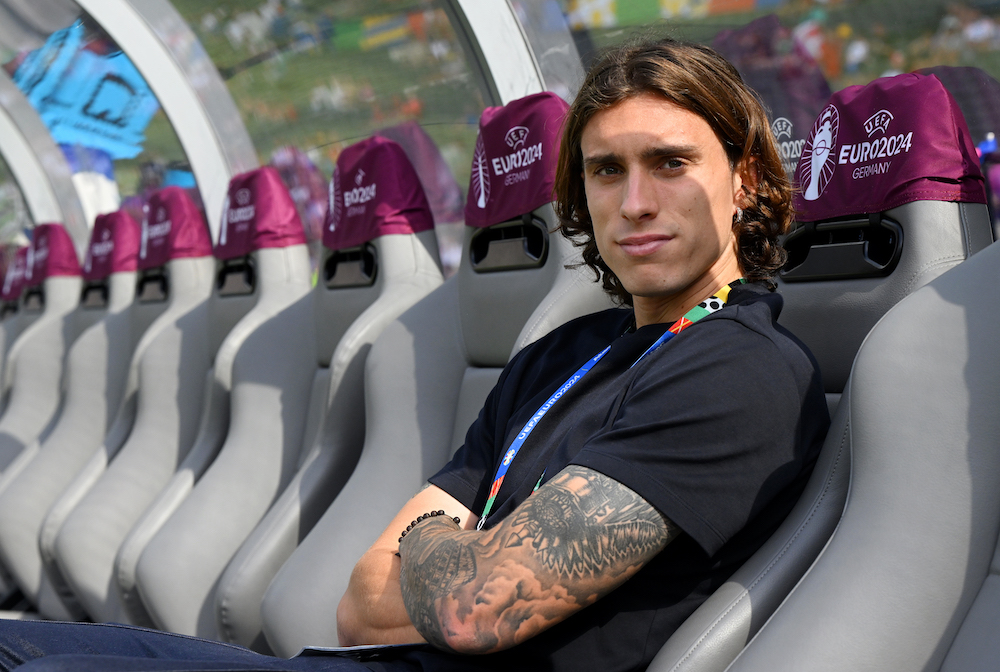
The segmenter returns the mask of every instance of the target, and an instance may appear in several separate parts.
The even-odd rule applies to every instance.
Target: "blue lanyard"
[[[539,422],[559,399],[563,396],[611,350],[609,345],[589,360],[573,374],[536,411],[511,443],[496,471],[484,509],[477,524],[477,530],[481,530],[492,509],[504,479],[510,466],[528,437]],[[705,304],[694,307],[679,320],[672,325],[632,363],[629,369],[633,368],[647,356],[658,349],[677,334],[699,320],[725,305],[731,286],[746,282],[741,279],[725,287],[710,299],[719,299],[718,308],[706,308]],[[536,491],[541,483],[544,473],[535,486]]]

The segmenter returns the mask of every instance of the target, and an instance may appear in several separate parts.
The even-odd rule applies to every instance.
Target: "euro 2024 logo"
[[[335,166],[333,176],[329,184],[328,197],[329,201],[328,205],[329,219],[329,231],[333,232],[339,224],[342,214],[342,188],[340,183],[341,175],[339,167]]]
[[[472,165],[471,184],[473,194],[476,199],[477,206],[481,209],[485,208],[490,196],[490,178],[488,160],[486,155],[484,141],[481,131],[476,142]]]
[[[807,185],[803,193],[804,200],[816,201],[824,191],[833,175],[836,165],[835,149],[839,128],[839,112],[834,105],[830,105],[822,111],[811,132],[799,164],[800,168],[799,183]]]

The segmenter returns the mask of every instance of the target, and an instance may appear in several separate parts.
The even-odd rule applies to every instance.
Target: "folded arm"
[[[436,486],[428,485],[408,501],[371,547],[354,567],[347,590],[338,606],[337,615],[338,638],[342,646],[366,644],[396,644],[425,641],[414,628],[405,610],[399,585],[400,559],[397,555],[399,533],[418,516],[431,510],[445,510],[447,515],[461,518],[463,527],[473,529],[479,519],[454,498]]]
[[[506,649],[534,636],[609,593],[634,574],[675,537],[679,530],[634,491],[601,473],[579,466],[568,466],[495,527],[487,531],[462,530],[451,521],[436,516],[417,525],[399,545],[402,563],[400,582],[403,603],[414,627],[426,640],[444,649],[467,653],[485,653]]]

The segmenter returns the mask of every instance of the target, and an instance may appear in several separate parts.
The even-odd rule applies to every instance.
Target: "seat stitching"
[[[779,552],[757,577],[723,613],[718,616],[698,640],[691,646],[686,654],[671,668],[671,672],[678,670],[683,663],[692,656],[694,652],[735,607],[739,605],[747,597],[749,593],[767,574],[773,567],[787,552],[796,539],[812,520],[817,510],[828,494],[832,477],[837,471],[844,452],[844,448],[850,427],[850,420],[845,426],[840,446],[829,478],[807,517],[802,523],[792,537],[786,543]]]
[[[529,337],[534,333],[540,323],[554,310],[555,306],[560,302],[557,300],[562,298],[572,290],[576,283],[572,282],[567,284],[557,296],[551,298],[543,309],[527,327],[523,332],[524,336]],[[524,347],[524,343],[522,342],[517,344],[519,350]],[[552,295],[550,295],[544,298],[548,298]]]
[[[966,258],[958,255],[950,255],[931,260],[921,268],[915,270],[912,274],[904,288],[903,296],[910,294],[919,278],[921,276],[928,271],[951,262],[962,262]]]
[[[969,223],[966,214],[966,210],[961,202],[958,205],[960,223],[963,231],[963,241],[965,249],[965,256],[967,258],[973,254],[971,232],[969,228]]]

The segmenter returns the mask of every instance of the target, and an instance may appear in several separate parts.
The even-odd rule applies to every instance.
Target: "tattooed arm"
[[[614,480],[588,468],[570,465],[537,491],[496,527],[484,532],[457,529],[455,524],[441,518],[429,518],[411,531],[400,544],[402,598],[413,625],[425,639],[441,648],[466,653],[487,653],[508,648],[538,634],[615,589],[666,546],[679,530],[636,493]]]
[[[413,627],[404,607],[399,588],[400,560],[396,555],[400,532],[418,516],[432,510],[445,510],[449,516],[458,516],[466,529],[473,529],[479,519],[459,502],[436,486],[427,485],[404,506],[380,536],[354,567],[347,590],[337,608],[337,626],[340,645],[345,646],[364,644],[394,644],[424,641],[422,637]]]

